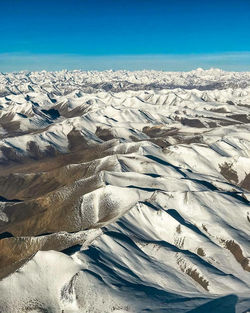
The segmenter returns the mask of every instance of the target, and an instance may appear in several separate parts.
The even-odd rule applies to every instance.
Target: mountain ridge
[[[198,69],[187,73],[165,73],[153,71],[130,72],[126,71],[85,72],[73,71],[0,74],[0,204],[0,313],[33,312],[77,313],[84,312],[192,312],[216,308],[220,313],[232,310],[239,313],[249,310],[250,266],[249,233],[250,213],[249,207],[250,191],[250,142],[249,138],[250,112],[250,73],[232,73],[214,69],[206,71]],[[184,87],[175,88],[177,83]],[[54,272],[54,277],[47,275]]]

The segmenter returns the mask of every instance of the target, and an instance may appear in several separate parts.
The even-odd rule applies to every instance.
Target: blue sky
[[[125,69],[188,70],[199,67],[209,68],[218,67],[228,70],[250,70],[250,0],[217,1],[193,0],[126,0],[63,0],[59,1],[53,0],[0,0],[0,71],[38,70],[83,69],[88,70]]]

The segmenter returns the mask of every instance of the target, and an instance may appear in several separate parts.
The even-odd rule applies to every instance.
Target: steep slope
[[[0,276],[0,312],[147,312],[246,312],[250,307],[249,295],[250,287],[250,211],[249,207],[250,191],[250,99],[250,73],[230,73],[215,69],[206,71],[200,69],[187,73],[168,73],[151,71],[133,72],[122,71],[92,72],[73,71],[5,74],[0,75]]]

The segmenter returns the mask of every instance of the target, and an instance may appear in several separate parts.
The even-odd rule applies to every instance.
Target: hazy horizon
[[[99,71],[110,70],[128,70],[132,71],[143,70],[174,71],[190,71],[199,68],[207,69],[214,68],[218,68],[227,71],[250,71],[250,52],[240,52],[236,53],[207,54],[167,55],[127,55],[93,56],[58,54],[25,54],[21,53],[17,54],[13,53],[0,54],[0,64],[1,72],[37,71],[47,70],[48,71],[73,70],[84,70],[88,71],[95,70]]]

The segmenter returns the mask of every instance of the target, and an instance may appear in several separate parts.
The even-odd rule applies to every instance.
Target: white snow
[[[46,150],[52,147],[59,154],[71,153],[69,134],[73,131],[78,131],[89,146],[97,150],[102,145],[104,153],[93,160],[64,165],[63,170],[85,172],[89,174],[56,188],[50,199],[69,200],[78,197],[73,206],[64,211],[66,222],[81,232],[75,234],[83,246],[70,256],[54,251],[39,251],[23,266],[0,282],[0,313],[30,312],[73,313],[130,312],[188,312],[194,309],[200,310],[210,302],[218,303],[218,309],[228,301],[228,307],[234,305],[237,313],[249,310],[250,270],[249,191],[243,183],[250,171],[250,73],[225,72],[218,69],[198,69],[190,72],[120,71],[91,72],[71,71],[0,74],[0,165],[4,166],[9,160],[6,149],[19,157],[22,162],[33,158],[29,143],[33,141],[46,158]],[[8,224],[12,217],[7,201],[0,201],[0,227]],[[86,236],[80,231],[91,229]]]

